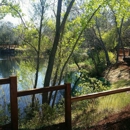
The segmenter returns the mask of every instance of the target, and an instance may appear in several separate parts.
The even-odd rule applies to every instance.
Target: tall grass
[[[85,129],[86,127],[88,128],[95,125],[95,126],[101,121],[113,115],[122,112],[120,111],[125,111],[125,107],[129,106],[130,102],[130,93],[128,92],[123,92],[125,93],[116,94],[102,97],[85,101],[81,101],[74,104],[73,105],[72,115],[73,119],[73,129]],[[85,104],[82,103],[84,102]],[[74,109],[75,108],[77,109]]]
[[[122,79],[120,80],[119,80],[116,82],[112,84],[112,88],[114,89],[119,88],[123,86],[128,87],[130,86],[130,80]]]

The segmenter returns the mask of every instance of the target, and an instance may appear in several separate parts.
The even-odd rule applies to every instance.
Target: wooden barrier
[[[67,130],[71,130],[72,129],[71,124],[71,85],[69,84],[64,84],[66,85],[65,92],[65,121],[67,128]]]
[[[126,48],[122,49],[121,48],[118,50],[119,56],[123,56],[123,50],[125,55],[126,56],[130,56],[130,48]]]
[[[17,91],[17,77],[15,76],[11,76],[11,77],[4,79],[0,79],[0,84],[10,84],[10,94],[11,110],[11,129],[14,130],[18,130],[18,106],[17,97],[25,96],[27,95],[31,95],[35,94],[48,92],[57,90],[61,90],[64,89],[65,91],[65,125],[66,123],[67,130],[71,130],[72,129],[71,124],[71,103],[74,102],[75,102],[88,99],[96,98],[100,97],[114,94],[119,93],[130,91],[130,87],[120,88],[115,90],[111,90],[102,92],[95,93],[84,95],[77,97],[72,97],[71,99],[71,85],[69,83],[64,85],[56,86],[52,87],[40,88],[24,91]]]
[[[61,90],[64,89],[65,91],[65,122],[67,129],[67,130],[71,130],[71,85],[69,83],[64,85],[57,86],[51,87],[39,88],[30,90],[22,91],[17,91],[17,77],[15,76],[11,76],[11,77],[4,79],[0,79],[0,84],[10,84],[10,96],[11,112],[11,130],[18,130],[18,99],[16,98],[23,96],[31,95],[36,94],[48,92],[57,90]]]
[[[17,95],[18,97],[30,95],[41,93],[43,93],[53,91],[60,90],[64,89],[65,91],[65,122],[67,129],[67,130],[71,130],[71,85],[69,82],[68,84],[57,86],[51,87],[39,88],[30,90],[22,91],[17,92]],[[19,111],[14,111],[17,112],[16,115],[18,115],[18,112]],[[14,109],[16,109],[15,107]]]
[[[128,91],[130,91],[130,87],[124,87],[126,88],[121,88],[113,90],[112,90],[101,92],[89,94],[76,97],[71,98],[71,102],[75,102],[88,99],[96,98],[109,95],[120,93]]]
[[[10,82],[10,78],[6,78],[4,79],[0,79],[0,85],[7,84],[11,83]]]

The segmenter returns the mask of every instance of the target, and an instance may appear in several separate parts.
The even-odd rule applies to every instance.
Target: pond
[[[33,87],[35,76],[35,59],[28,60],[27,58],[20,59],[20,58],[13,56],[0,56],[0,78],[6,78],[12,75],[17,75],[18,89],[18,91],[22,90],[26,90],[34,88]],[[0,112],[2,108],[3,109],[5,110],[5,113],[8,113],[8,104],[10,104],[10,100],[9,85],[1,85],[0,88]],[[41,60],[40,64],[43,64],[40,66],[40,70],[38,78],[38,88],[43,87],[43,83],[46,70],[46,66],[45,65],[44,60]],[[31,102],[31,97],[33,96],[26,96],[18,99],[19,101],[19,108],[22,109],[26,106]],[[37,95],[37,98],[39,98],[40,102],[42,98],[41,95]]]
[[[18,79],[18,90],[20,89],[24,90],[25,88],[20,88],[22,87],[21,85],[21,81],[24,80],[28,80],[27,84],[29,88],[27,88],[25,89],[30,89],[31,87],[30,85],[34,86],[33,85],[33,84],[35,76],[35,60],[28,60],[26,57],[21,59],[18,57],[13,56],[9,56],[3,55],[5,56],[0,55],[0,78],[6,78],[12,75],[17,75]],[[42,67],[40,69],[38,83],[38,85],[43,86],[44,74],[45,76],[46,67],[42,61],[43,61],[45,60],[41,60]],[[30,79],[30,83],[29,81]]]
[[[34,69],[36,64],[35,63],[35,58],[33,61],[32,59],[30,60],[26,58],[21,59],[17,57],[13,56],[0,56],[0,78],[6,78],[12,75],[17,75],[18,87],[18,91],[24,90],[28,90],[33,88],[34,81],[35,77],[35,69]],[[4,113],[9,114],[8,107],[9,103],[10,105],[10,100],[9,85],[1,85],[0,88],[0,111],[3,110],[4,110]],[[43,87],[43,83],[46,70],[46,63],[43,62],[46,61],[42,59],[40,63],[40,68],[38,80],[38,85],[36,86],[40,87],[38,88]],[[30,104],[32,100],[32,96],[26,96],[18,98],[18,107],[22,110],[28,105]],[[57,96],[56,103],[63,97],[63,93],[64,92],[60,91]],[[39,101],[41,104],[42,95],[40,94],[38,95],[36,95],[36,97]]]

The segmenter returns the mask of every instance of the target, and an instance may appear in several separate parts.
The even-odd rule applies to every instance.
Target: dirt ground
[[[117,114],[111,115],[107,118],[99,122],[98,125],[87,129],[85,130],[130,130],[130,106],[127,106],[127,107],[123,109],[123,111]]]
[[[106,79],[112,83],[116,82],[122,79],[124,79],[129,80],[130,78],[130,66],[126,65],[128,64],[126,63],[122,61],[123,62],[120,62],[111,66],[105,71],[104,76]]]

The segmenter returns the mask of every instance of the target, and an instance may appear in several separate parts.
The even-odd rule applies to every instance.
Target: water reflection
[[[0,54],[0,78],[5,78],[10,76],[10,74],[11,76],[14,70],[15,72],[15,68],[16,70],[18,67],[19,60],[17,59],[16,61],[15,57],[5,56],[1,56]]]
[[[33,85],[35,77],[36,60],[34,59],[28,59],[27,57],[21,58],[17,56],[4,56],[0,55],[0,78],[6,78],[15,73],[16,76],[17,74],[18,87],[18,91],[23,90],[27,90],[33,88]],[[0,85],[0,122],[2,117],[6,115],[10,115],[9,114],[8,106],[10,105],[10,90],[9,85]],[[41,63],[41,66],[38,79],[38,87],[43,87],[43,82],[46,69],[43,62],[44,61],[42,58],[40,65]],[[19,108],[23,109],[28,103],[29,102],[31,102],[31,96],[27,96],[29,97],[24,97],[18,98],[19,102],[18,101]],[[41,99],[42,98],[38,99],[41,100]]]
[[[24,84],[24,86],[28,86],[28,89],[33,87],[35,76],[36,68],[35,70],[36,66],[36,59],[33,58],[33,59],[26,57],[21,58],[21,57],[16,56],[0,55],[0,78],[6,78],[12,75],[17,75],[18,81],[18,86]],[[46,69],[46,68],[44,61],[46,60],[41,59],[40,62],[40,68],[39,73],[38,86],[42,87],[43,86],[43,82]],[[24,87],[23,89],[25,89]]]
[[[18,91],[22,90],[26,90],[34,88],[33,87],[35,77],[36,59],[26,58],[22,58],[22,59],[16,56],[1,56],[0,54],[0,78],[4,78],[8,77],[13,74],[11,73],[16,73],[17,77],[18,85]],[[10,104],[10,94],[9,85],[3,85],[1,86],[0,87],[0,111],[3,111],[0,113],[0,118],[1,117],[3,116],[1,114],[8,115],[9,115],[8,107]],[[27,96],[23,97],[19,97],[18,100],[18,106],[20,110],[22,116],[23,114],[24,116],[23,112],[24,108],[30,104],[31,104],[32,98],[32,96]],[[43,87],[43,83],[46,70],[46,64],[44,59],[41,59],[40,64],[40,69],[38,79],[38,87]],[[64,96],[64,91],[60,90],[62,91],[58,91],[58,92],[55,103],[58,103]],[[67,75],[68,78],[65,78],[63,81],[63,83],[68,81],[72,82],[71,78],[74,79],[74,77],[72,78],[71,76],[74,74]],[[37,100],[38,98],[39,103],[42,103],[42,98],[41,94],[37,94],[36,97]],[[51,104],[53,100],[54,94],[52,94],[52,99],[50,104]]]

